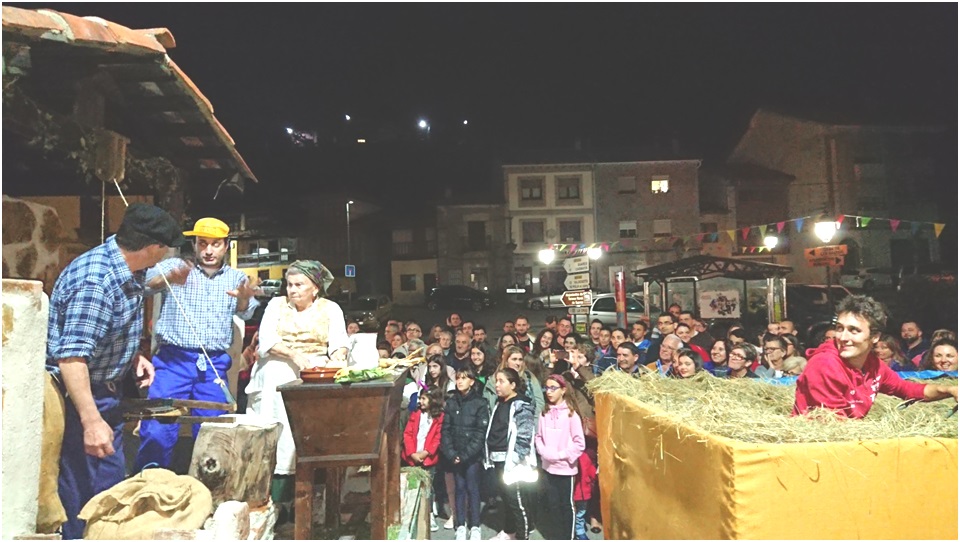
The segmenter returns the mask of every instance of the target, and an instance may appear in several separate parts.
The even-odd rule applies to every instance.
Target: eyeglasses
[[[762,350],[766,353],[770,353],[775,352],[783,350],[782,349],[778,347],[774,347],[772,348],[765,348]]]
[[[409,328],[408,327],[407,332],[422,333],[422,331],[421,329],[413,328]]]
[[[741,359],[745,359],[745,356],[742,354],[736,353],[732,353],[728,356],[731,358]]]
[[[544,389],[546,391],[556,391],[562,388],[559,386],[545,386]]]

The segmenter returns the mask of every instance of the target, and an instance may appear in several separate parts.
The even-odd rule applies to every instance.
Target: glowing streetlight
[[[418,127],[422,129],[428,129],[429,125],[427,121],[423,119],[420,119],[418,123]]]
[[[764,237],[763,242],[764,246],[769,250],[772,250],[777,247],[779,240],[778,236],[770,234]]]
[[[466,126],[467,124],[468,126],[468,119],[467,121],[466,119],[462,121],[462,124]]]
[[[345,121],[349,121],[351,120],[351,116],[348,114],[346,114],[344,115]]]
[[[839,230],[840,224],[834,220],[824,218],[815,223],[814,230],[817,237],[824,243],[828,243],[832,240],[835,233]]]
[[[292,128],[287,127],[286,130],[286,131],[288,135],[292,135],[294,131]]]

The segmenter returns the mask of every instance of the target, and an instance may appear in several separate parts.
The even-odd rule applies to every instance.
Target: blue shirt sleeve
[[[98,344],[108,333],[113,316],[104,285],[96,282],[84,282],[65,304],[64,321],[59,343],[52,353],[53,357],[58,360],[73,357],[79,357],[88,360],[93,354]]]

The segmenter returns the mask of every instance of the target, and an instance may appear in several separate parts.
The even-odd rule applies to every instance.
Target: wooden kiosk
[[[339,526],[340,469],[351,466],[371,465],[371,538],[385,540],[388,525],[399,522],[400,494],[400,458],[401,438],[398,419],[403,388],[407,375],[406,370],[398,376],[350,384],[296,382],[278,387],[283,397],[294,438],[297,454],[295,493],[295,539],[311,539],[315,472],[320,469],[331,469],[326,482],[327,494],[325,516],[327,526]]]

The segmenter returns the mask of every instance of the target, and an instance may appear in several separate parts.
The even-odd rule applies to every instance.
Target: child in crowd
[[[521,489],[521,485],[537,482],[536,454],[533,441],[536,428],[536,421],[532,403],[526,398],[525,391],[526,383],[516,370],[509,367],[502,367],[495,375],[495,387],[498,398],[488,424],[485,442],[485,467],[495,469],[505,510],[502,528],[496,539],[528,539],[530,530],[528,514]]]
[[[474,372],[465,366],[457,371],[455,381],[456,391],[451,394],[446,404],[441,442],[441,450],[444,457],[451,466],[454,475],[456,502],[455,510],[456,540],[466,540],[469,526],[469,540],[481,540],[480,519],[480,493],[481,461],[484,448],[485,431],[488,423],[488,410],[487,403],[481,395]]]
[[[578,471],[579,458],[586,448],[582,424],[576,402],[567,392],[567,382],[562,375],[550,375],[545,384],[546,405],[539,418],[539,427],[535,441],[537,451],[540,457],[545,478],[543,486],[546,497],[546,516],[543,521],[537,521],[541,533],[547,540],[572,540],[574,535],[575,506],[573,500],[573,483]]]
[[[420,466],[429,472],[432,478],[435,472],[435,467],[438,461],[441,443],[441,429],[444,424],[444,392],[438,388],[434,388],[420,394],[418,400],[419,409],[412,413],[405,428],[403,440],[402,458],[409,466]],[[438,531],[434,516],[431,514],[430,526],[432,531]],[[431,489],[430,502],[433,502],[433,493]]]

